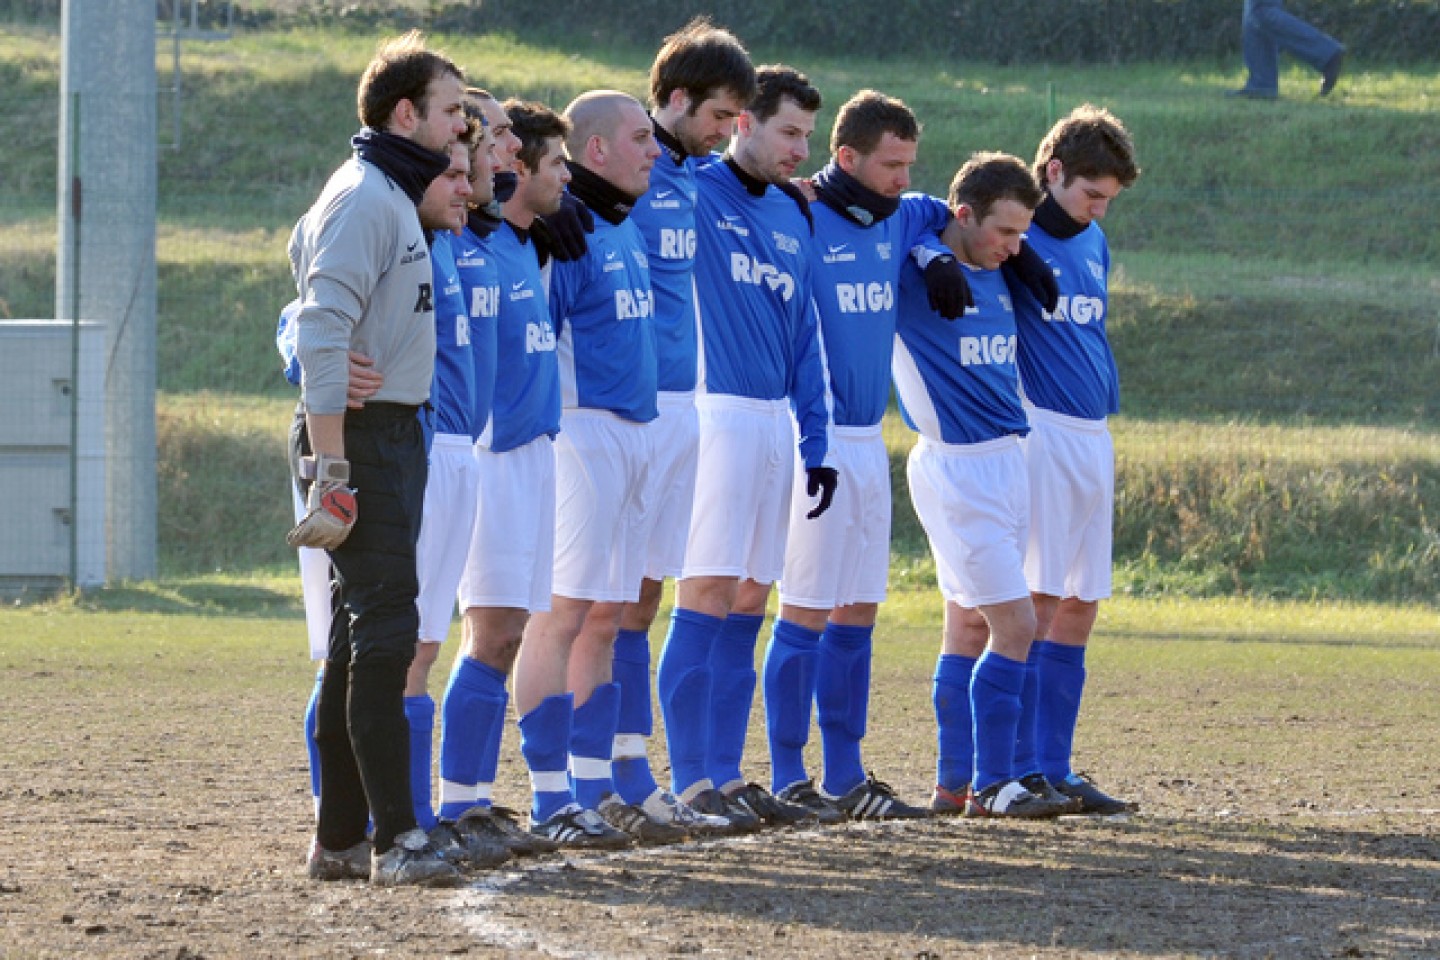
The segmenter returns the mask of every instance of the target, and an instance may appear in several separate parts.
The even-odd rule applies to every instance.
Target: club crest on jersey
[[[1106,276],[1106,272],[1104,266],[1096,261],[1087,259],[1087,266],[1092,276],[1097,282],[1104,283]]]
[[[742,252],[731,252],[732,280],[738,283],[746,283],[758,286],[763,284],[773,291],[778,292],[783,300],[788,302],[794,295],[796,287],[795,281],[789,273],[781,271],[773,265],[761,262]]]
[[[1013,313],[1013,306],[1011,298],[1008,294],[999,294],[997,298],[1003,310],[1008,313]]]
[[[778,250],[784,253],[792,255],[798,254],[800,249],[800,241],[796,238],[780,233],[776,231],[772,231],[772,238]]]
[[[879,259],[883,261],[887,261],[891,259],[892,251],[892,246],[890,242],[876,243],[876,252]]]
[[[855,262],[857,253],[849,249],[849,243],[842,244],[827,244],[826,251],[822,256],[823,262],[828,263]]]
[[[741,222],[739,217],[732,215],[723,215],[721,219],[715,222],[718,229],[732,232],[741,237],[749,237],[749,229]]]
[[[645,252],[637,249],[632,251],[632,253],[636,262],[640,267],[648,269],[649,265],[648,258]]]

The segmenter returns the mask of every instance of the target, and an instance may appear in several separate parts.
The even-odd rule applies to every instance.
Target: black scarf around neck
[[[493,199],[485,205],[471,209],[468,216],[468,226],[478,237],[485,238],[492,234],[503,221],[502,205],[513,196],[518,186],[518,174],[512,171],[505,171],[494,174]]]
[[[723,161],[750,194],[757,197],[763,196],[770,184],[766,181],[757,178],[745,171],[732,154],[727,152],[723,156]]]
[[[402,189],[417,207],[431,182],[449,169],[450,161],[449,155],[432,151],[412,140],[383,131],[365,127],[351,139],[352,146],[360,159],[377,167]]]
[[[613,225],[618,225],[628,217],[638,198],[624,192],[597,174],[572,161],[566,161],[572,177],[569,187],[570,192],[596,214]]]
[[[814,175],[816,192],[819,199],[838,213],[863,227],[868,227],[893,215],[899,209],[900,197],[889,198],[871,190],[841,168],[833,160]]]
[[[1084,231],[1088,225],[1081,224],[1068,215],[1048,191],[1033,216],[1033,223],[1056,239],[1067,240]]]
[[[656,139],[671,161],[677,166],[682,165],[689,154],[678,139],[652,116],[652,122]]]

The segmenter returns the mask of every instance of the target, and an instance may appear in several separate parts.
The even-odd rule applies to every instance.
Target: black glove
[[[923,271],[923,278],[927,289],[930,307],[947,320],[953,320],[963,315],[966,309],[974,306],[974,300],[962,267],[954,257],[949,255],[941,255],[933,258]]]
[[[1047,312],[1053,312],[1059,304],[1059,289],[1052,269],[1033,249],[1028,242],[1022,239],[1018,254],[1003,261],[1001,269],[1008,284],[1018,284],[1028,289]]]
[[[540,250],[559,261],[574,261],[584,256],[588,249],[587,234],[593,233],[595,225],[592,213],[583,203],[567,192],[562,195],[560,207],[556,213],[535,220],[530,227],[531,235]]]
[[[831,505],[838,483],[838,471],[832,467],[820,466],[806,468],[807,482],[807,495],[811,497],[820,496],[820,501],[816,507],[807,513],[807,519],[815,519],[824,513]]]

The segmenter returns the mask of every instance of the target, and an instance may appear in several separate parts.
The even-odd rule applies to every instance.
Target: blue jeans
[[[1283,50],[1320,71],[1333,56],[1345,49],[1338,41],[1284,10],[1282,0],[1245,0],[1242,25],[1243,55],[1249,74],[1245,89],[1273,94],[1278,92],[1279,53]]]

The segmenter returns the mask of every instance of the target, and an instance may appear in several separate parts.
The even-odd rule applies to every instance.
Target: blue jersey
[[[541,436],[554,437],[560,430],[561,400],[555,336],[534,243],[522,242],[514,227],[505,222],[489,239],[489,250],[496,263],[500,281],[496,349],[498,369],[491,419],[485,426],[479,441],[495,454],[521,447]]]
[[[639,200],[629,216],[644,236],[649,262],[653,295],[659,390],[675,392],[694,391],[697,377],[697,337],[693,275],[696,246],[695,212],[696,190],[693,161],[687,159],[677,163],[664,151],[651,170],[649,191]]]
[[[475,394],[472,439],[477,439],[491,415],[496,380],[497,360],[497,321],[499,306],[499,274],[495,260],[489,249],[490,239],[478,237],[467,225],[458,238],[449,237],[469,318]]]
[[[806,468],[821,465],[828,450],[827,432],[829,423],[810,272],[810,224],[793,199],[771,185],[758,197],[749,193],[726,162],[716,162],[698,172],[696,284],[700,293],[699,314],[703,347],[702,389],[708,393],[767,400],[791,398],[800,431],[800,450]]]
[[[434,372],[430,395],[434,413],[434,428],[437,433],[456,434],[473,437],[478,435],[476,365],[472,350],[473,329],[458,272],[452,243],[456,238],[448,232],[435,231],[431,246],[436,344]],[[493,365],[493,335],[492,331],[492,361]]]
[[[1026,398],[1038,407],[1078,418],[1098,420],[1119,411],[1119,374],[1107,335],[1109,253],[1106,238],[1098,223],[1092,222],[1086,229],[1068,240],[1057,239],[1035,225],[1026,234],[1032,249],[1052,267],[1061,294],[1055,312],[1047,313],[1028,290],[1017,290],[1015,306],[1019,333],[1019,370]]]
[[[1020,400],[1016,362],[1016,321],[1009,292],[1000,270],[978,270],[966,266],[967,277],[976,305],[955,321],[947,321],[929,307],[928,296],[919,268],[908,260],[902,271],[893,373],[906,422],[926,438],[952,444],[971,444],[1030,432]]]
[[[638,227],[627,218],[617,225],[598,217],[585,255],[577,261],[552,263],[549,301],[557,335],[563,406],[608,410],[635,423],[652,421],[659,414],[656,403],[657,377],[652,294],[645,244]]]
[[[904,195],[897,213],[867,228],[820,202],[812,205],[816,231],[812,262],[822,344],[835,425],[872,426],[881,422],[888,405],[900,266],[908,259],[911,247],[928,234],[937,246],[938,236],[952,217],[946,205],[937,199],[919,193]]]

